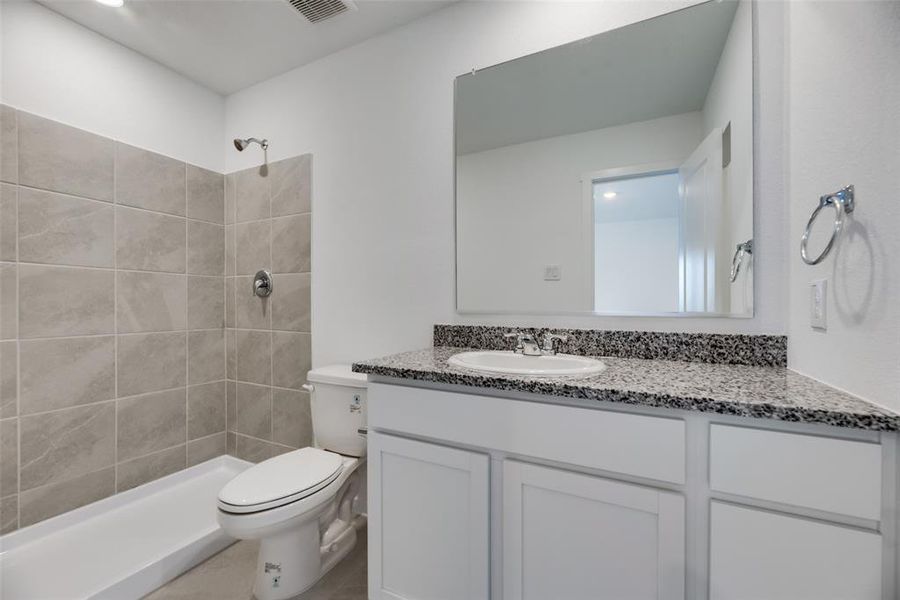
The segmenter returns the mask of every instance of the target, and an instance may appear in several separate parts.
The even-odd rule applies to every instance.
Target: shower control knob
[[[260,270],[254,275],[253,290],[255,295],[264,298],[269,296],[273,291],[274,282],[271,273],[265,270]]]

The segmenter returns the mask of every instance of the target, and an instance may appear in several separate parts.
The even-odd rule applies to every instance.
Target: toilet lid
[[[342,469],[342,459],[340,455],[316,448],[307,447],[274,457],[249,468],[237,476],[223,487],[218,496],[220,508],[226,511],[239,513],[260,511],[281,506],[308,496],[323,488],[337,478]]]

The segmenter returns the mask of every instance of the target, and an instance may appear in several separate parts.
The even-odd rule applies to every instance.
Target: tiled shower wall
[[[246,169],[226,176],[226,344],[228,351],[228,453],[256,462],[286,451],[312,444],[309,395],[303,388],[311,361],[310,342],[310,240],[311,218],[310,187],[311,156],[305,155],[273,163],[267,167]],[[258,298],[253,291],[253,275],[260,269],[272,271],[274,280],[273,293],[267,298]],[[251,147],[246,152],[259,152],[259,148]]]
[[[6,533],[226,452],[225,264],[224,176],[5,106],[0,113],[0,263],[0,521]]]

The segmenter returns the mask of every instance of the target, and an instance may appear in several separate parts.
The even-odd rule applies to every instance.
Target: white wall
[[[900,7],[898,2],[794,2],[789,5],[789,138],[790,266],[789,289],[790,293],[789,364],[794,369],[888,407],[900,410],[900,217]],[[835,252],[816,268],[804,265],[799,258],[799,238],[819,195],[834,191],[849,183],[855,184],[858,205]],[[809,281],[828,278],[828,330],[822,333],[809,327]],[[810,243],[821,249],[822,239]]]
[[[724,246],[721,250],[720,264],[729,265],[736,245],[753,237],[752,193],[753,189],[753,134],[752,22],[752,9],[749,0],[744,0],[739,5],[703,109],[704,130],[708,132],[717,127],[722,130],[731,122],[731,163],[723,171],[723,184],[727,201],[724,210],[724,218],[728,225],[728,233],[722,237]],[[722,297],[729,297],[730,313],[742,314],[752,306],[752,297],[744,294],[751,272],[747,262],[741,270],[741,280],[731,285],[726,278],[724,285],[728,287]]]
[[[312,151],[313,155],[313,257],[314,364],[349,360],[429,345],[434,322],[537,324],[623,329],[783,333],[784,206],[781,185],[782,97],[781,6],[760,6],[760,45],[759,134],[767,150],[759,162],[756,236],[760,245],[755,272],[757,287],[756,316],[751,319],[466,317],[456,315],[454,307],[453,237],[453,80],[456,75],[667,12],[693,2],[530,2],[470,2],[457,4],[406,26],[228,97],[225,138],[260,134],[271,139],[270,160]],[[228,172],[255,164],[258,154],[227,154]]]
[[[583,236],[585,225],[583,175],[601,170],[652,163],[670,162],[677,166],[692,152],[702,138],[701,116],[698,111],[653,120],[530,142],[464,155],[457,158],[457,231],[459,268],[456,275],[461,310],[487,312],[518,311],[526,313],[592,312],[591,293],[594,278],[589,266],[589,246]],[[552,264],[561,266],[561,281],[543,281],[543,268]],[[672,259],[677,261],[677,247]]]
[[[3,1],[0,7],[0,101],[23,110],[219,172],[224,171],[225,144],[223,138],[225,102],[224,98],[151,60],[101,36],[31,1]]]

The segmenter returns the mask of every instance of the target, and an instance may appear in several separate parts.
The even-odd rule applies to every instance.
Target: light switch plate
[[[822,279],[810,282],[810,326],[816,329],[827,330],[827,279]]]
[[[543,279],[546,281],[557,281],[561,280],[561,269],[559,265],[546,265],[544,268],[544,275]]]

